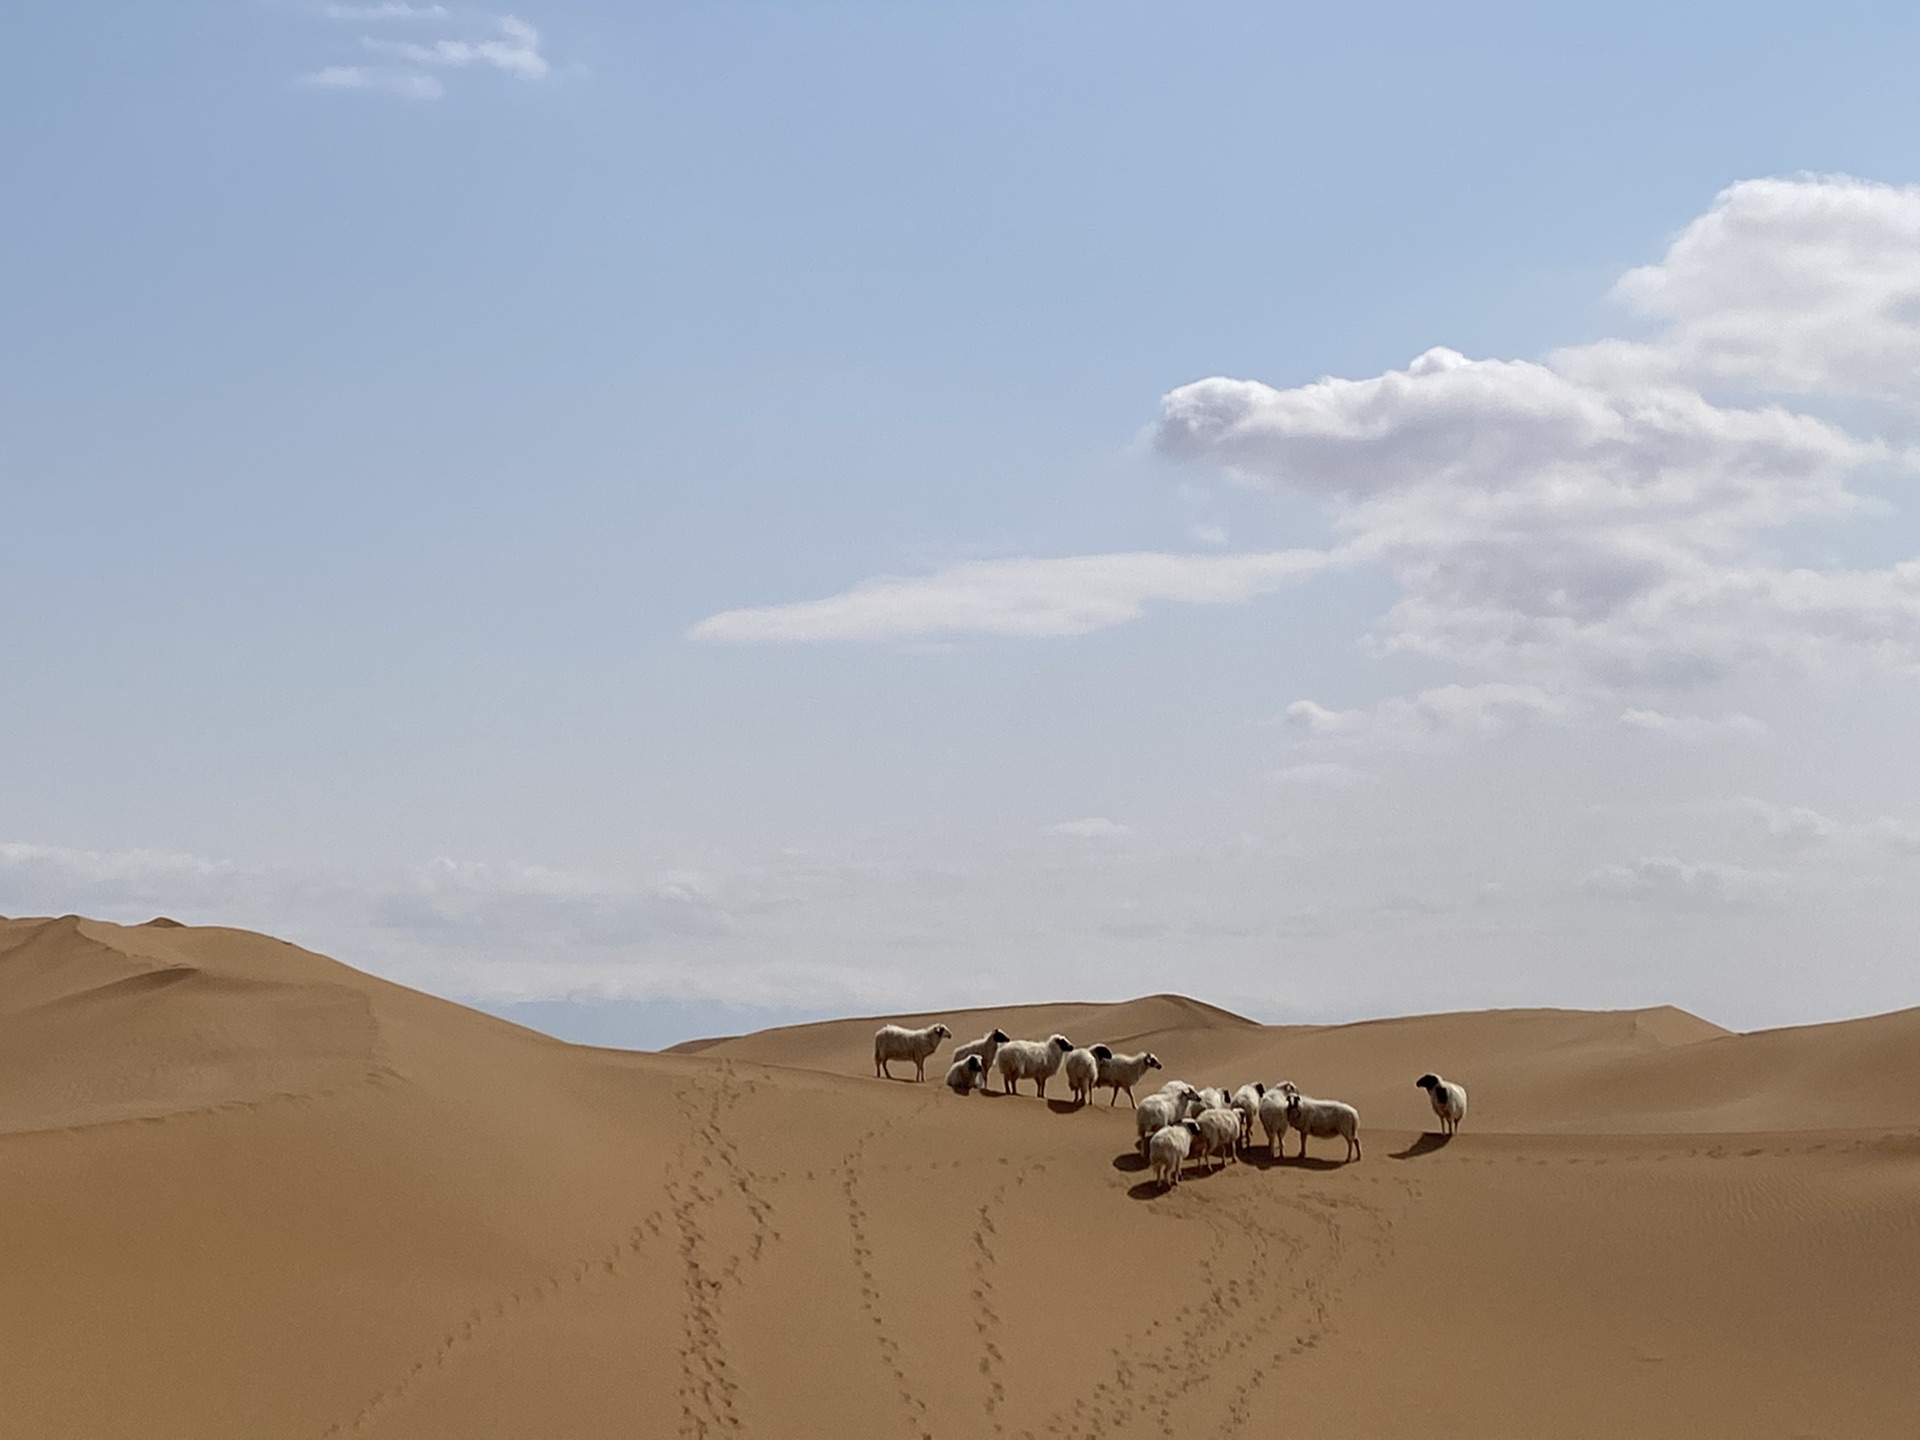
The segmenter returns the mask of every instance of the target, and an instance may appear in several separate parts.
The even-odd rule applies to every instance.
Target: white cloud
[[[1572,702],[1530,685],[1490,683],[1471,686],[1455,684],[1432,688],[1411,697],[1393,696],[1368,709],[1333,710],[1309,699],[1293,702],[1283,714],[1286,725],[1309,739],[1383,750],[1412,750],[1442,748],[1460,741],[1493,737],[1529,721],[1561,721],[1573,716]]]
[[[1886,446],[1781,408],[1725,409],[1678,388],[1605,391],[1541,366],[1430,351],[1405,370],[1362,381],[1328,380],[1284,392],[1251,381],[1203,380],[1167,395],[1160,436],[1169,454],[1221,463],[1244,483],[1317,495],[1328,506],[1346,554],[1378,562],[1398,581],[1402,598],[1379,623],[1375,644],[1542,684],[1671,687],[1713,678],[1758,658],[1807,658],[1830,645],[1920,653],[1920,565],[1869,573],[1774,569],[1765,549],[1770,533],[1801,519],[1845,515],[1859,504],[1844,482],[1854,470],[1894,462]]]
[[[1089,839],[1119,839],[1133,835],[1131,828],[1105,817],[1090,817],[1081,819],[1060,822],[1049,827],[1050,833],[1066,836]]]
[[[1619,716],[1619,724],[1625,729],[1678,741],[1691,743],[1727,737],[1757,738],[1768,733],[1768,727],[1752,717],[1739,712],[1716,718],[1693,715],[1675,715],[1649,709],[1627,708]]]
[[[1275,590],[1340,562],[1324,552],[1297,550],[1220,556],[1155,553],[1134,553],[970,562],[923,577],[878,577],[828,599],[723,612],[698,623],[690,633],[693,639],[733,643],[887,639],[971,633],[1032,637],[1078,635],[1136,618],[1152,600],[1204,605],[1235,603]]]
[[[1785,884],[1787,877],[1775,871],[1752,870],[1738,865],[1717,863],[1694,864],[1667,857],[1648,857],[1627,865],[1608,865],[1588,875],[1584,886],[1596,894],[1659,908],[1686,909],[1712,909],[1741,907],[1762,899]]]
[[[328,3],[320,5],[320,12],[325,18],[344,21],[364,22],[442,20],[451,17],[448,8],[438,4],[418,5],[399,0],[383,0],[383,3]]]
[[[1920,852],[1920,826],[1891,815],[1863,821],[1838,819],[1805,806],[1786,805],[1752,796],[1741,796],[1731,802],[1729,808],[1762,834],[1777,849],[1790,852],[1810,852],[1821,849],[1833,850],[1837,859],[1850,863],[1866,851],[1892,851],[1908,854]]]
[[[459,68],[477,64],[489,65],[525,78],[538,78],[547,74],[551,66],[540,52],[538,32],[535,27],[509,14],[494,18],[496,37],[482,40],[445,39],[424,43],[363,37],[362,45],[373,53],[436,67]]]
[[[1640,717],[1666,713],[1647,700],[1763,665],[1804,667],[1840,658],[1907,668],[1920,662],[1920,558],[1875,569],[1782,564],[1779,550],[1796,527],[1864,513],[1854,478],[1913,474],[1916,456],[1783,402],[1805,392],[1920,406],[1920,192],[1837,178],[1735,184],[1675,241],[1662,261],[1623,278],[1620,295],[1668,326],[1651,340],[1609,342],[1557,351],[1545,363],[1427,350],[1403,370],[1279,389],[1250,379],[1204,378],[1165,395],[1156,439],[1164,454],[1221,466],[1242,484],[1317,499],[1339,537],[1333,550],[1280,555],[1092,556],[963,566],[924,578],[879,577],[825,600],[723,613],[694,628],[698,639],[806,640],[944,634],[1075,635],[1137,618],[1147,600],[1237,604],[1318,569],[1367,563],[1390,575],[1400,595],[1372,629],[1376,653],[1415,653],[1494,681],[1589,697],[1612,693]],[[1742,730],[1649,720],[1623,722],[1679,738],[1708,739]],[[1744,386],[1740,404],[1708,391]]]
[[[1754,797],[1743,797],[1735,803],[1735,808],[1758,826],[1775,846],[1788,850],[1802,850],[1839,835],[1843,828],[1839,822],[1809,808],[1781,805]]]
[[[1323,787],[1333,789],[1346,789],[1365,784],[1376,783],[1377,777],[1370,773],[1340,762],[1306,762],[1285,767],[1271,773],[1267,778],[1274,783],[1286,785]]]
[[[433,76],[378,67],[346,66],[328,66],[305,77],[305,83],[323,88],[380,90],[415,99],[438,99],[444,95],[444,86]]]
[[[1910,405],[1920,394],[1920,190],[1833,176],[1749,180],[1731,186],[1681,234],[1660,263],[1629,271],[1616,286],[1616,295],[1643,314],[1668,323],[1665,332],[1650,342],[1617,342],[1562,352],[1555,365],[1605,384],[1633,384],[1650,378],[1691,383],[1729,383],[1769,393],[1857,396]]]
[[[372,65],[330,64],[303,76],[304,83],[323,89],[381,91],[415,99],[439,99],[446,93],[443,81],[431,72],[485,65],[528,80],[546,76],[552,67],[542,52],[537,28],[513,14],[487,16],[481,33],[419,41],[361,35],[361,49],[390,63]],[[330,20],[374,24],[393,22],[444,24],[457,19],[446,6],[388,0],[384,3],[324,3],[314,13]]]

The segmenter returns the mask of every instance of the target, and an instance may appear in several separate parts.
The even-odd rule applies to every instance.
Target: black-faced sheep
[[[1463,1085],[1445,1080],[1432,1072],[1422,1076],[1416,1083],[1417,1087],[1427,1090],[1432,1107],[1441,1124],[1443,1135],[1454,1134],[1467,1112],[1467,1092]]]
[[[1283,1081],[1277,1085],[1265,1088],[1258,1102],[1257,1117],[1267,1137],[1270,1155],[1276,1159],[1283,1155],[1283,1141],[1289,1127],[1287,1110],[1289,1099],[1298,1092],[1291,1082]]]
[[[1073,1043],[1064,1035],[1054,1034],[1048,1041],[1012,1040],[1002,1045],[996,1054],[995,1067],[1002,1078],[1006,1095],[1016,1094],[1018,1081],[1029,1078],[1035,1081],[1038,1095],[1044,1099],[1046,1081],[1058,1071],[1067,1053],[1074,1048]]]
[[[972,1056],[979,1056],[986,1071],[992,1071],[999,1047],[1010,1039],[1006,1032],[996,1027],[985,1036],[957,1047],[954,1053],[955,1060],[963,1060]]]
[[[942,1023],[913,1031],[894,1024],[883,1025],[875,1034],[874,1045],[875,1076],[891,1079],[890,1062],[912,1060],[916,1066],[916,1081],[924,1081],[925,1064],[944,1039],[951,1038],[951,1031]]]
[[[985,1085],[985,1068],[979,1055],[972,1055],[952,1063],[946,1074],[944,1083],[957,1094],[966,1095],[977,1089],[983,1089]]]
[[[1118,1094],[1123,1090],[1128,1094],[1130,1105],[1136,1104],[1133,1088],[1149,1070],[1163,1068],[1157,1056],[1150,1052],[1129,1055],[1117,1054],[1105,1045],[1097,1045],[1091,1048],[1098,1063],[1096,1086],[1111,1088],[1110,1107],[1117,1103]]]

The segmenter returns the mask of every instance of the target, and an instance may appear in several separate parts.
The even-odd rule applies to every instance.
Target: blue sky
[[[494,1003],[567,1001],[597,1031],[649,1042],[710,1019],[1180,989],[1277,1018],[1520,1003],[1684,1003],[1732,1024],[1818,1018],[1908,1003],[1920,808],[1912,765],[1913,416],[1916,108],[1907,71],[1920,20],[1901,8],[1410,6],[369,5],[231,2],[37,7],[14,20],[16,72],[0,103],[0,483],[9,524],[0,592],[9,685],[0,714],[0,909],[246,923],[447,994]],[[1676,488],[1628,526],[1614,504],[1654,471]],[[1442,475],[1431,434],[1470,437],[1482,470]],[[1710,409],[1648,429],[1649,394]],[[1401,374],[1377,393],[1297,388]]]

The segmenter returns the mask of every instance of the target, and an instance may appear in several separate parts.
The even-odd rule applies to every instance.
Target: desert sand
[[[1182,997],[940,1014],[962,1039],[989,1028],[1150,1048],[1196,1084],[1285,1079],[1360,1107],[1367,1157],[1348,1166],[1330,1141],[1304,1161],[1249,1159],[1160,1195],[1136,1166],[1128,1108],[985,1096],[871,1078],[871,1018],[807,1026],[641,1054],[571,1046],[245,931],[61,918],[0,921],[0,1433],[27,1436],[1681,1436],[1913,1436],[1920,1427],[1920,1012],[1738,1035],[1682,1012],[1496,1011],[1318,1027],[1266,1027]],[[1469,1085],[1473,1109],[1461,1134],[1443,1144],[1416,1077],[1431,1068]]]

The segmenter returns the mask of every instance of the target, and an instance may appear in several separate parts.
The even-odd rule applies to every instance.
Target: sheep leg
[[[883,1060],[877,1064],[876,1070],[876,1074],[884,1076],[884,1078],[891,1079],[890,1066],[890,1060]]]

